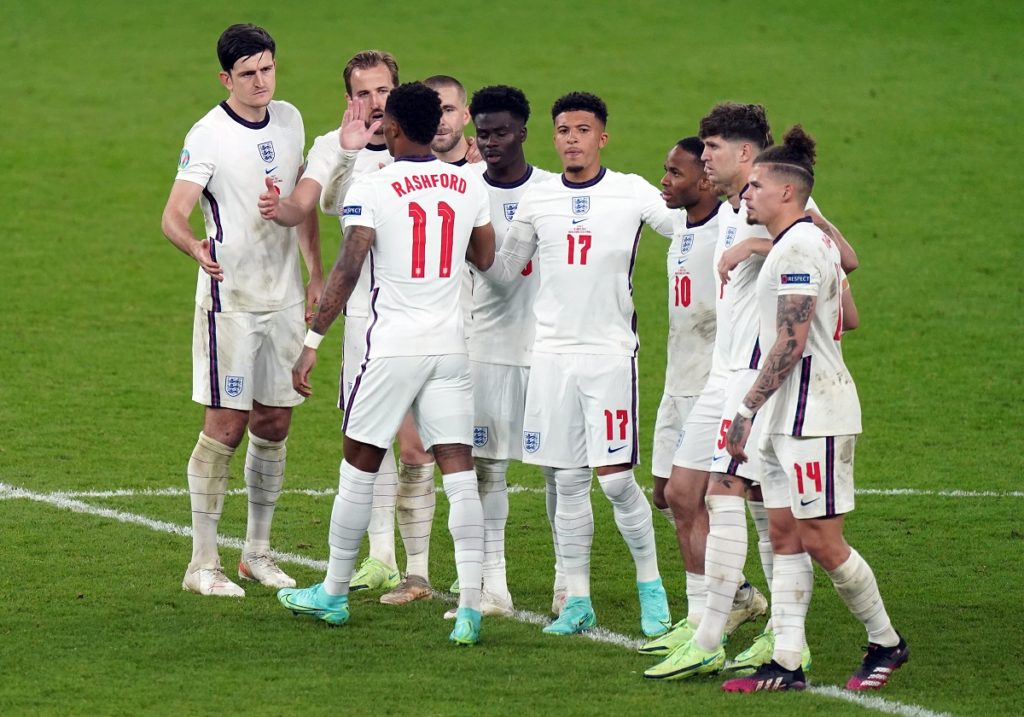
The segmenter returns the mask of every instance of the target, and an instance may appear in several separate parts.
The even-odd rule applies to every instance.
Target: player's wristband
[[[317,350],[324,337],[324,335],[317,333],[311,329],[309,329],[304,340],[304,346],[312,349]]]
[[[742,417],[746,419],[752,419],[754,415],[754,411],[747,407],[745,403],[741,401],[737,409],[737,414]]]

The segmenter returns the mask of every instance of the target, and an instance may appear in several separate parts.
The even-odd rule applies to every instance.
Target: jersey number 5
[[[417,203],[411,202],[408,207],[408,212],[413,221],[412,261],[411,274],[412,278],[424,278],[425,274],[426,244],[426,230],[427,212]],[[446,278],[451,276],[455,211],[451,206],[442,201],[438,203],[436,213],[441,219],[441,237],[439,277]]]

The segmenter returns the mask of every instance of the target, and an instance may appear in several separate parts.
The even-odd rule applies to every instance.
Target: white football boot
[[[245,596],[244,590],[228,578],[220,566],[212,569],[201,568],[194,571],[188,570],[185,575],[181,585],[183,590],[206,596],[241,597]]]
[[[239,577],[243,580],[256,581],[267,587],[278,589],[296,587],[296,581],[281,570],[277,565],[273,558],[266,554],[250,554],[243,557],[239,564]]]

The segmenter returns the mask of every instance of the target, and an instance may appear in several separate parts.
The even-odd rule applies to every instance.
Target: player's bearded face
[[[765,225],[771,223],[782,206],[786,185],[778,181],[774,175],[760,167],[755,166],[748,179],[749,186],[743,196],[746,203],[747,213],[747,221],[749,225],[760,224]]]
[[[431,145],[431,150],[436,153],[441,154],[448,152],[455,148],[463,138],[464,128],[468,121],[468,111],[460,96],[457,87],[441,87],[437,91],[441,99],[442,111],[442,117],[433,141]]]
[[[385,65],[380,64],[363,70],[354,70],[350,77],[351,92],[353,98],[362,100],[370,110],[364,122],[368,128],[374,122],[383,118],[387,99],[394,86],[389,68]]]
[[[221,72],[221,80],[234,99],[246,107],[265,108],[273,98],[276,85],[276,61],[271,53],[264,51],[259,54],[238,59],[229,72]]]

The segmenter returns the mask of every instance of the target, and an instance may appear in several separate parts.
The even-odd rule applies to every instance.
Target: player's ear
[[[607,132],[602,132],[600,136],[599,143],[599,148],[603,149],[607,144],[609,140],[609,136]]]
[[[524,123],[520,129],[520,141],[525,142],[527,138],[527,128]]]
[[[220,71],[218,77],[221,83],[229,92],[232,90],[232,83],[230,73],[226,71]]]

